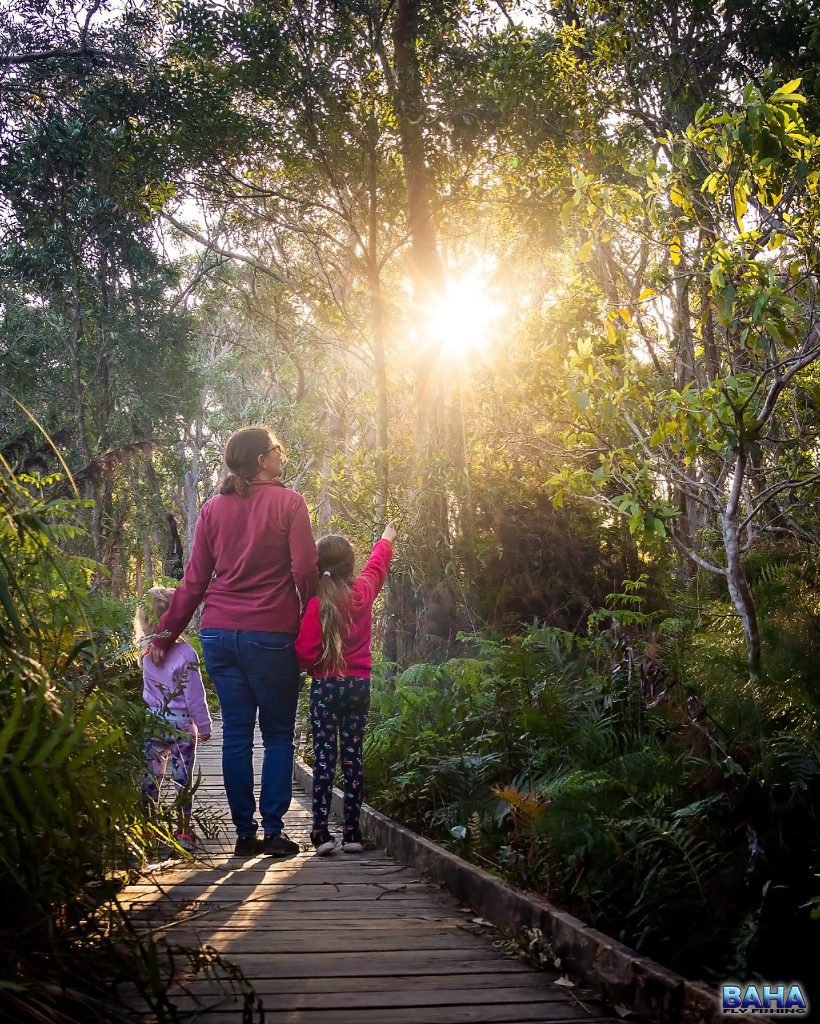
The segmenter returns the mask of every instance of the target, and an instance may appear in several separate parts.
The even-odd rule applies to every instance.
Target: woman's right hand
[[[390,520],[385,527],[381,539],[388,541],[392,544],[396,539],[398,532],[395,520]]]

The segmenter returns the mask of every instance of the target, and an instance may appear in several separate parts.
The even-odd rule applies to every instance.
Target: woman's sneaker
[[[364,848],[362,836],[360,829],[357,828],[344,831],[342,842],[342,851],[348,853],[353,853],[362,852]]]
[[[255,835],[246,837],[241,836],[237,838],[234,849],[234,856],[239,857],[254,857],[258,855],[262,852],[262,843]]]
[[[265,835],[262,845],[262,855],[277,857],[292,856],[300,852],[299,844],[289,839],[285,832],[280,833]]]
[[[337,845],[336,840],[326,828],[311,831],[311,841],[317,855],[320,856],[326,856],[333,852]]]

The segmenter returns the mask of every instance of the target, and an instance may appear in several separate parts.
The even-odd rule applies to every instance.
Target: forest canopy
[[[817,544],[815,242],[818,161],[814,96],[818,28],[810,4],[791,3],[776,21],[764,2],[713,8],[705,4],[581,5],[404,2],[379,4],[4,4],[0,157],[3,210],[2,383],[9,398],[2,421],[4,457],[24,470],[57,468],[37,421],[58,445],[91,508],[89,553],[104,567],[96,584],[124,596],[157,574],[179,575],[200,503],[213,492],[222,442],[236,423],[270,422],[291,445],[291,479],[308,497],[320,531],[343,525],[365,544],[386,516],[396,514],[415,541],[393,588],[385,643],[388,660],[445,648],[463,627],[511,628],[533,616],[572,626],[625,577],[667,569],[725,591],[744,631],[750,669],[759,673],[765,649],[743,554],[771,545],[804,554]]]

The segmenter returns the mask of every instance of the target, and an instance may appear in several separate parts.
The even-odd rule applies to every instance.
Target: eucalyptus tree
[[[663,140],[683,133],[703,103],[732,103],[746,83],[754,82],[764,89],[771,73],[786,79],[808,75],[809,97],[817,83],[815,69],[820,51],[820,22],[815,4],[802,0],[773,7],[764,0],[738,0],[716,5],[705,0],[645,0],[629,5],[572,0],[564,5],[542,5],[545,19],[555,18],[575,28],[578,58],[599,70],[589,89],[605,130],[582,164],[584,170],[618,182],[629,164],[662,156],[667,164],[673,159]],[[700,307],[708,311],[703,327],[708,343],[721,328],[704,295],[691,292],[704,287],[696,272],[701,241],[721,235],[720,223],[709,224],[706,211],[702,211],[700,236],[681,234],[678,252],[680,270],[666,294],[676,386],[682,389],[695,380],[697,337],[691,326]],[[635,237],[625,244],[618,234],[592,239],[592,259],[586,263],[613,309],[629,286],[642,279],[647,263],[647,243]],[[675,493],[682,532],[690,537],[697,532],[700,519],[698,506],[682,488]]]
[[[227,6],[219,11],[194,2],[177,9],[170,66],[177,77],[231,98],[226,117],[245,117],[233,150],[174,184],[176,197],[195,196],[207,212],[208,228],[195,227],[168,204],[164,216],[211,252],[245,264],[246,272],[233,282],[243,289],[248,310],[269,326],[274,346],[289,349],[295,366],[310,364],[309,389],[333,352],[358,351],[370,367],[376,404],[376,518],[402,507],[417,533],[413,570],[417,580],[434,588],[460,559],[452,539],[461,532],[460,553],[472,548],[472,503],[460,406],[431,325],[432,312],[447,300],[445,253],[458,251],[467,232],[475,238],[474,252],[479,254],[500,206],[492,190],[517,194],[526,217],[535,222],[533,195],[547,193],[554,212],[559,205],[549,177],[567,177],[567,162],[557,154],[582,123],[583,97],[572,80],[570,48],[545,32],[535,44],[497,18],[494,4],[402,4],[331,3]],[[411,472],[390,422],[406,430],[410,417],[416,452]]]
[[[767,95],[749,85],[738,107],[704,105],[684,132],[664,137],[671,162],[637,167],[635,185],[605,183],[582,172],[576,180],[579,215],[593,236],[620,233],[646,245],[648,254],[641,277],[604,316],[601,333],[580,337],[570,359],[580,420],[571,438],[579,453],[597,451],[596,464],[568,468],[552,481],[559,494],[569,486],[596,497],[618,514],[628,515],[631,532],[638,537],[666,536],[697,566],[724,579],[743,629],[752,676],[761,673],[762,651],[755,599],[742,558],[762,537],[790,537],[816,547],[820,541],[816,511],[820,433],[815,397],[820,350],[816,235],[820,206],[820,140],[807,129],[800,110],[805,101],[795,79]],[[698,300],[690,306],[685,328],[692,337],[691,377],[682,386],[675,371],[675,320],[664,325],[666,295],[682,281]],[[692,533],[671,496],[680,491],[699,509],[699,529]],[[693,253],[684,264],[684,245]]]
[[[182,310],[172,310],[168,291],[174,279],[153,246],[147,197],[168,155],[156,146],[156,129],[164,113],[164,87],[148,57],[158,44],[156,15],[147,5],[106,10],[100,5],[53,4],[3,8],[5,50],[0,58],[3,87],[0,103],[0,196],[2,219],[4,287],[2,313],[3,384],[64,443],[74,475],[92,504],[93,555],[116,570],[121,558],[123,519],[131,502],[118,480],[146,461],[153,445],[174,429],[177,416],[194,390],[186,362],[190,323]],[[5,441],[38,436],[28,419],[17,413],[4,422]]]
[[[395,143],[371,39],[377,28],[372,11],[363,16],[353,5],[285,3],[225,8],[219,15],[203,4],[189,4],[177,16],[174,57],[201,77],[228,82],[234,106],[242,110],[255,133],[254,145],[239,145],[207,181],[200,174],[182,185],[219,217],[215,230],[203,241],[224,253],[229,239],[237,256],[252,272],[245,290],[249,311],[263,319],[276,307],[278,322],[270,324],[276,346],[289,347],[304,392],[304,365],[312,348],[351,347],[363,354],[372,367],[377,410],[378,516],[386,514],[390,487],[387,456],[388,404],[386,350],[389,313],[383,289],[384,267],[404,242],[397,191],[401,180],[395,157]],[[226,42],[233,59],[226,63],[223,47]],[[312,324],[303,314],[306,308],[313,310]]]

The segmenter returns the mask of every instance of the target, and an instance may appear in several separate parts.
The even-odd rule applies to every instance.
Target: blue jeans
[[[222,769],[225,788],[233,822],[239,837],[253,837],[257,830],[253,759],[253,740],[257,714],[264,748],[259,805],[264,833],[270,835],[283,831],[283,818],[290,805],[292,795],[293,741],[299,682],[299,672],[295,655],[293,634],[206,629],[201,634],[202,649],[207,670],[216,687],[223,719]]]

